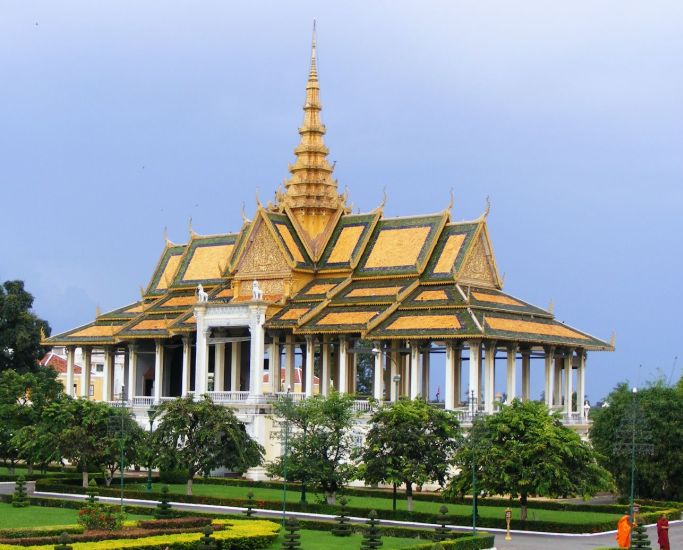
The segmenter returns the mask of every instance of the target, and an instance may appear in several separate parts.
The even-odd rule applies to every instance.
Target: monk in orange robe
[[[661,518],[657,522],[657,526],[658,542],[661,550],[670,550],[669,535],[668,537],[669,523],[666,514],[662,514]]]
[[[618,521],[616,538],[619,548],[628,548],[630,545],[630,536],[631,528],[630,517],[627,513]]]

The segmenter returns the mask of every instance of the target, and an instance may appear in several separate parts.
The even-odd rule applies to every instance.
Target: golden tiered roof
[[[325,129],[320,120],[319,88],[314,34],[300,145],[295,149],[296,163],[290,166],[291,177],[273,205],[258,206],[253,220],[245,220],[239,233],[204,236],[191,232],[188,244],[167,243],[140,301],[98,316],[93,322],[47,339],[47,345],[103,345],[195,333],[195,290],[200,283],[208,293],[210,305],[250,301],[252,280],[258,280],[268,303],[265,328],[272,332],[291,332],[304,335],[343,334],[370,339],[492,339],[542,345],[563,345],[602,350],[614,349],[611,345],[555,320],[552,313],[504,293],[487,228],[487,213],[472,221],[452,223],[449,209],[429,215],[385,219],[381,207],[366,214],[350,214],[346,208],[344,196],[338,194],[323,139]]]

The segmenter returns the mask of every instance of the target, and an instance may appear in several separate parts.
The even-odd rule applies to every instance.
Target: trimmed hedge
[[[75,524],[71,525],[47,526],[36,527],[10,528],[0,529],[0,539],[8,539],[21,538],[58,536],[65,532],[69,534],[80,534],[84,532],[83,526]]]
[[[211,524],[212,522],[211,518],[205,517],[194,517],[183,517],[168,519],[146,520],[141,520],[136,523],[141,529],[149,529],[170,528],[174,529],[183,528],[193,528],[206,526]]]
[[[199,541],[202,537],[202,532],[194,533],[177,533],[169,535],[156,535],[147,537],[126,539],[122,538],[117,538],[95,542],[77,542],[69,544],[75,550],[112,550],[116,549],[137,550],[162,550],[170,545],[176,550],[194,550],[199,548]],[[235,523],[232,528],[213,532],[213,538],[220,543],[222,550],[254,550],[268,546],[275,540],[279,531],[279,525],[265,520],[244,520]],[[15,544],[0,544],[0,550],[48,550],[52,544],[44,544],[33,546],[23,546]]]
[[[477,550],[493,548],[495,543],[495,536],[486,534],[488,535],[483,535],[469,536],[458,539],[441,541],[440,543],[445,550]],[[433,543],[428,543],[409,547],[404,550],[432,550],[433,546]]]
[[[599,532],[614,529],[617,519],[613,520],[575,524],[545,520],[528,520],[524,522],[515,519],[514,528],[520,530],[573,533]],[[385,519],[432,523],[436,521],[436,513],[419,512],[402,510],[377,510],[378,518]],[[233,498],[221,498],[202,496],[190,496],[179,494],[172,494],[175,502],[245,507],[245,499]],[[335,515],[338,511],[338,507],[325,504],[292,502],[287,504],[287,509],[292,512],[297,511]],[[40,489],[73,494],[83,494],[83,487],[65,484],[57,484],[46,481],[40,481],[36,484]],[[663,511],[675,518],[680,517],[681,509],[660,510],[648,512],[649,508],[640,509],[646,511],[640,515],[646,519],[650,523],[652,516],[656,520]],[[449,514],[449,523],[455,525],[470,525],[471,515],[461,515]],[[477,522],[480,527],[502,527],[500,518],[480,517]],[[260,500],[256,503],[258,508],[279,510],[282,505],[280,501],[266,501]],[[151,494],[141,491],[124,491],[124,497],[136,499],[149,499]],[[366,517],[368,510],[364,508],[347,507],[349,516]],[[118,489],[102,487],[98,489],[101,495],[116,496],[120,494]],[[600,507],[593,505],[594,510],[607,511]],[[619,513],[623,513],[624,509],[622,505],[618,509]]]

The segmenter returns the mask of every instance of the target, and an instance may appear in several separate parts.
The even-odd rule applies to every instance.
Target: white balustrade
[[[135,407],[148,407],[154,405],[154,396],[135,396],[132,400],[132,405]]]
[[[371,405],[369,401],[365,400],[355,400],[353,403],[353,410],[357,412],[369,412],[371,409]]]
[[[242,402],[247,401],[249,395],[249,391],[209,391],[208,394],[211,400],[215,403],[227,403]]]
[[[294,402],[298,402],[303,400],[307,397],[304,392],[276,392],[275,396],[279,399],[283,399],[290,398]]]

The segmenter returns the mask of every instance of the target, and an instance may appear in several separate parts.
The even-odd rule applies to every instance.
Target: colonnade
[[[209,353],[214,353],[213,394],[227,392],[226,400],[243,400],[263,397],[264,359],[269,358],[269,385],[265,388],[274,394],[295,388],[297,350],[301,355],[302,397],[314,395],[316,364],[318,372],[318,392],[327,395],[333,386],[341,393],[356,393],[358,354],[370,353],[373,358],[373,397],[379,401],[393,401],[402,396],[428,397],[430,378],[430,358],[435,353],[445,353],[445,381],[443,397],[446,410],[467,407],[471,413],[475,408],[489,414],[496,411],[496,360],[505,359],[505,394],[508,402],[517,397],[527,401],[531,395],[531,360],[543,358],[544,368],[544,397],[546,405],[569,416],[586,417],[584,408],[586,357],[585,350],[551,346],[526,346],[516,342],[497,342],[489,340],[454,341],[440,342],[435,348],[430,341],[376,341],[371,350],[357,347],[358,341],[345,336],[306,336],[298,339],[292,334],[265,334],[260,326],[247,337],[212,338],[209,328],[197,339],[194,385],[194,394],[207,394],[209,375]],[[130,399],[136,396],[140,347],[133,342],[124,347],[104,346],[103,400],[112,402],[114,357],[118,353],[124,353],[125,398]],[[158,404],[163,398],[166,341],[158,339],[154,341],[154,379],[152,401]],[[182,336],[182,354],[181,395],[189,395],[193,388],[191,376],[193,337]],[[84,346],[80,396],[88,397],[92,363],[92,347]],[[242,341],[250,340],[248,389],[241,391]],[[73,394],[75,346],[67,346],[67,392]],[[521,388],[516,387],[518,359],[521,365]],[[464,387],[464,371],[466,365],[468,385]],[[284,366],[284,381],[279,375]],[[575,390],[577,397],[575,403],[572,398]],[[573,371],[577,371],[575,387]],[[226,361],[229,356],[229,376]]]

